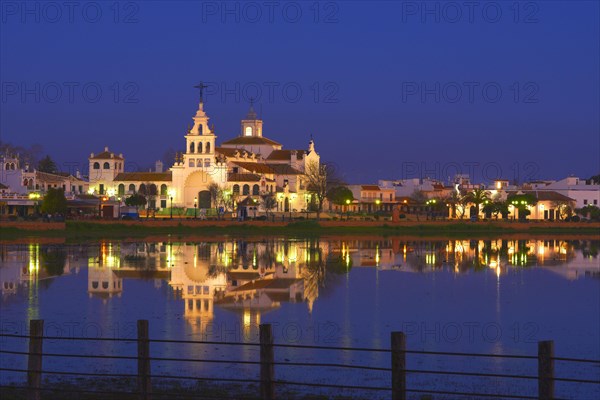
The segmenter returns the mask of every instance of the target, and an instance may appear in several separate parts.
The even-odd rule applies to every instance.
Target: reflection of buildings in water
[[[0,291],[3,296],[15,295],[20,287],[31,289],[36,286],[37,282],[48,280],[60,275],[66,275],[72,273],[78,273],[80,269],[76,266],[72,267],[79,256],[75,253],[67,254],[62,247],[53,245],[45,246],[31,242],[30,244],[13,246],[9,245],[4,245],[0,246]]]
[[[232,260],[227,273],[228,285],[224,296],[216,302],[222,308],[244,312],[244,323],[249,323],[253,315],[259,322],[261,313],[279,307],[282,302],[301,302],[305,299],[302,269],[306,267],[306,262],[311,256],[311,251],[304,241],[279,241],[271,240],[265,242],[237,244],[245,247],[242,251],[237,253],[242,256]],[[315,299],[309,300],[310,305]]]
[[[420,272],[427,272],[442,269],[450,269],[457,273],[463,273],[475,269],[493,269],[498,276],[508,272],[510,268],[529,266],[572,265],[576,251],[570,242],[562,240],[508,240],[504,239],[476,240],[420,241],[404,241],[395,238],[375,241],[353,240],[342,241],[332,246],[332,252],[339,252],[346,264],[355,267],[375,267],[381,270],[390,270]],[[594,272],[588,271],[588,276]]]
[[[95,297],[101,298],[105,303],[108,298],[115,296],[121,297],[122,291],[122,278],[119,278],[113,268],[106,266],[88,266],[88,288],[87,290],[90,298]]]
[[[582,278],[600,278],[600,262],[597,257],[590,255],[585,255],[581,252],[576,252],[573,258],[565,265],[543,265],[542,267],[547,270],[557,274],[568,280],[574,280]]]
[[[181,297],[184,301],[184,315],[187,321],[194,325],[198,323],[202,326],[213,319],[215,297],[220,298],[227,285],[225,273],[216,266],[216,256],[217,244],[182,244],[177,246],[177,251],[172,252],[170,263],[171,269],[169,284]]]
[[[109,298],[116,296],[120,298],[124,289],[123,284],[123,279],[155,279],[155,287],[161,287],[156,284],[156,280],[168,280],[170,272],[168,266],[170,251],[164,250],[172,248],[170,244],[143,243],[123,243],[101,242],[98,248],[94,249],[88,256],[88,293],[90,297],[100,297],[105,304]]]

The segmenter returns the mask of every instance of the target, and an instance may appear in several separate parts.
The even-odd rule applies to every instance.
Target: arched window
[[[11,164],[7,163],[5,165],[5,170],[9,170],[10,169],[10,165]]]
[[[234,184],[236,185],[233,185],[233,194],[235,195],[239,195],[240,192],[240,188],[238,184]]]
[[[210,142],[207,142],[205,147],[205,151],[206,153],[210,153],[211,149]]]
[[[94,162],[93,167],[93,169],[100,169],[100,164],[98,162]]]
[[[121,196],[125,194],[125,185],[123,184],[119,184],[118,187],[118,195]]]
[[[152,195],[157,195],[157,186],[155,184],[151,184],[149,187],[149,194]]]
[[[110,166],[108,162],[105,162],[103,165],[103,169],[110,169]]]
[[[259,195],[259,193],[260,189],[258,184],[254,184],[256,185],[253,185],[252,194],[255,195]]]
[[[140,193],[144,195],[146,194],[147,190],[146,185],[144,184],[140,184],[139,190],[139,194]]]
[[[192,153],[196,152],[195,151],[195,143],[193,142],[190,143],[190,148],[189,152]]]
[[[249,195],[250,191],[250,188],[248,184],[244,184],[246,185],[243,185],[243,190],[242,194],[245,195]]]
[[[128,191],[131,193],[135,193],[135,186],[134,184],[130,184],[128,188]]]
[[[160,187],[160,193],[162,196],[166,196],[167,194],[167,186],[166,184],[162,184]]]
[[[203,134],[203,125],[199,125],[198,130],[198,134],[201,135]]]
[[[199,142],[198,145],[198,153],[202,153],[204,151],[202,150],[203,148],[202,142]]]
[[[11,163],[11,170],[15,170],[16,166],[15,163]]]
[[[252,136],[252,127],[249,127],[249,126],[245,128],[245,136]]]
[[[205,168],[209,168],[211,165],[211,160],[210,158],[206,158],[204,161],[204,166]]]
[[[189,160],[189,167],[195,167],[195,160],[191,158]]]

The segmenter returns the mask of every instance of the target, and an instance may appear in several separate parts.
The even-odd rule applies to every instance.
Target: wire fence
[[[312,389],[339,390],[382,395],[393,400],[406,400],[412,395],[428,398],[486,398],[559,400],[555,393],[557,383],[588,385],[591,391],[600,390],[600,360],[562,357],[555,357],[553,340],[538,342],[538,355],[497,354],[406,350],[406,335],[401,332],[391,332],[390,349],[355,347],[318,346],[274,343],[271,324],[259,326],[259,342],[236,342],[150,339],[148,332],[148,320],[139,320],[137,326],[137,339],[43,336],[44,320],[30,320],[30,335],[0,334],[0,337],[27,341],[29,351],[22,351],[0,348],[0,358],[10,355],[27,359],[27,368],[0,363],[0,373],[11,372],[26,377],[26,382],[7,385],[2,381],[0,392],[20,392],[19,396],[32,400],[39,400],[54,392],[94,396],[106,395],[145,400],[163,398],[231,398],[272,400],[286,388],[300,387],[306,392]],[[509,373],[408,368],[407,355],[412,357],[461,358],[498,358],[537,363],[537,374]],[[190,344],[208,346],[246,347],[258,350],[258,356],[255,360],[176,357],[151,357],[150,344]],[[277,378],[283,369],[292,367],[297,369],[326,370],[333,369],[378,372],[388,377],[392,384],[372,385],[352,379],[342,383],[292,380]],[[537,383],[537,393],[506,393],[490,391],[465,391],[441,388],[432,379],[436,376],[515,380]],[[152,366],[166,362],[256,366],[257,376],[216,377],[152,373]],[[71,341],[109,341],[136,345],[136,355],[81,354],[43,351],[44,340]],[[294,356],[309,351],[359,352],[384,354],[390,362],[386,367],[353,362],[319,362],[276,359],[275,353],[278,348],[280,352],[291,351]],[[43,361],[47,359],[130,360],[138,366],[128,373],[95,372],[47,369],[43,367]],[[119,380],[122,385],[113,384],[110,390],[90,390],[84,385],[73,384],[56,387],[48,383],[48,377],[70,377]],[[158,382],[181,381],[222,385],[220,390],[191,391],[167,389]],[[555,373],[555,364],[570,364],[579,372],[586,370],[594,379],[560,376]],[[407,377],[431,377],[425,387],[407,387]],[[239,385],[244,388],[232,395],[232,385]],[[294,376],[304,376],[296,370]]]

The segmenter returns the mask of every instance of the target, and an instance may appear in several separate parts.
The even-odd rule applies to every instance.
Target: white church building
[[[89,155],[89,193],[122,200],[134,193],[150,194],[148,207],[158,209],[173,207],[187,209],[207,209],[214,208],[209,190],[210,185],[216,183],[226,195],[232,196],[233,204],[243,203],[260,204],[259,197],[271,192],[277,201],[276,211],[288,212],[306,210],[311,200],[306,188],[305,169],[309,163],[320,163],[320,158],[311,139],[306,150],[284,150],[282,144],[263,136],[263,121],[258,118],[251,103],[247,116],[242,119],[239,136],[223,142],[218,147],[214,127],[209,127],[209,118],[204,109],[204,103],[201,95],[197,112],[193,117],[193,124],[185,136],[185,151],[177,155],[174,165],[166,171],[162,171],[162,163],[158,162],[155,172],[124,172],[125,159],[123,154],[115,154],[106,147],[101,153]]]

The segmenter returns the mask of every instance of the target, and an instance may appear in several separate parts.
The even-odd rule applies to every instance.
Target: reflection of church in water
[[[319,282],[312,282],[314,275],[308,270],[318,267],[321,260],[327,253],[328,243],[316,243],[308,241],[284,241],[271,239],[266,241],[247,241],[237,240],[215,243],[101,243],[99,249],[88,258],[88,293],[91,298],[100,298],[104,302],[113,297],[120,297],[125,288],[124,279],[153,279],[157,287],[166,282],[174,290],[175,296],[183,300],[183,315],[191,325],[200,325],[212,322],[215,306],[242,314],[244,324],[259,324],[262,313],[278,308],[285,302],[305,303],[310,311],[318,295]]]
[[[285,242],[274,241],[264,242],[230,241],[218,243],[187,244],[173,245],[170,286],[180,295],[184,302],[184,316],[191,321],[204,323],[212,320],[215,305],[244,315],[244,324],[260,323],[260,314],[279,307],[284,302],[305,302],[310,309],[318,293],[305,290],[303,271],[309,252],[306,248],[306,243],[293,241]]]
[[[499,279],[514,270],[535,266],[570,280],[591,277],[600,278],[600,267],[597,261],[599,243],[595,241],[533,240],[488,239],[484,240],[405,240],[397,238],[367,240],[343,239],[306,239],[302,240],[269,238],[264,240],[232,240],[208,243],[158,242],[102,242],[97,246],[82,246],[78,249],[61,245],[30,244],[19,247],[0,245],[0,288],[3,302],[20,292],[36,300],[38,286],[59,276],[79,272],[79,265],[87,265],[87,292],[90,298],[107,303],[112,298],[121,297],[130,279],[152,280],[158,289],[167,283],[176,297],[182,300],[182,313],[191,326],[203,328],[213,320],[215,307],[239,314],[244,325],[258,325],[262,314],[279,308],[285,303],[304,304],[311,313],[321,290],[330,290],[336,275],[344,275],[353,268],[372,268],[402,272],[420,273],[445,270],[460,274],[476,270],[493,272]],[[36,307],[30,307],[34,319]]]

